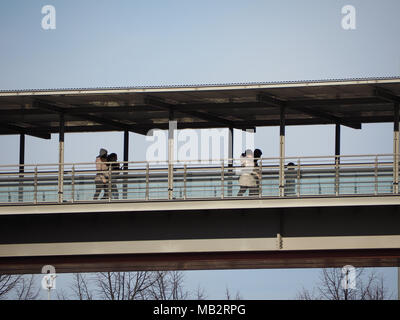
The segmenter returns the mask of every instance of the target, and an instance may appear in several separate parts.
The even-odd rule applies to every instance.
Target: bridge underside
[[[60,213],[28,213],[34,206],[9,207],[10,214],[0,214],[0,273],[40,273],[42,266],[49,264],[56,267],[57,272],[90,272],[127,270],[169,270],[220,269],[341,267],[347,264],[355,266],[400,266],[400,217],[397,202],[398,197],[363,197],[363,205],[354,200],[353,206],[345,202],[330,207],[330,199],[325,199],[328,206],[323,206],[324,199],[314,199],[315,206],[288,205],[291,199],[281,200],[282,207],[261,207],[256,207],[257,200],[240,200],[241,208],[197,208],[181,210],[177,209],[145,211],[135,211],[136,203],[125,204],[125,210],[115,204],[103,205],[104,210],[93,210],[86,212],[72,212],[74,207],[66,205],[53,205]],[[379,204],[379,199],[386,199],[387,205]],[[120,210],[110,211],[112,205]],[[13,215],[12,210],[21,210]],[[5,212],[7,206],[0,209]]]
[[[315,268],[342,267],[346,265],[352,265],[356,267],[400,267],[400,249],[366,249],[360,250],[349,249],[345,250],[284,251],[228,252],[182,253],[152,254],[99,255],[28,257],[0,258],[0,273],[21,274],[39,274],[43,265],[52,265],[56,267],[57,273],[138,271],[151,270],[206,270],[229,269],[256,269],[279,268]]]

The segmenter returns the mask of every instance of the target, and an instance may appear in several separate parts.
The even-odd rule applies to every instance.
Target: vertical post
[[[72,199],[72,203],[74,203],[75,199],[75,165],[72,166],[71,181],[71,187]]]
[[[221,199],[224,199],[224,171],[225,169],[224,164],[224,160],[222,160],[221,163]]]
[[[394,108],[394,128],[393,149],[393,154],[394,152],[393,160],[394,164],[393,165],[393,193],[398,193],[399,191],[399,103],[395,103]]]
[[[229,157],[228,166],[228,196],[231,197],[232,195],[232,186],[233,172],[232,167],[233,169],[233,150],[234,146],[233,143],[233,135],[234,131],[232,127],[230,127],[228,133],[228,159]]]
[[[169,116],[169,120],[168,141],[168,199],[172,199],[173,197],[173,178],[174,180],[173,173],[174,164],[173,166],[174,158],[174,133],[177,128],[177,121],[173,120],[174,116],[173,111],[174,110],[170,109]]]
[[[112,198],[112,169],[111,171],[112,167],[111,164],[109,164],[108,169],[108,201],[111,202]]]
[[[188,199],[187,198],[187,166],[185,162],[184,167],[184,200]]]
[[[375,189],[375,195],[379,194],[378,193],[378,156],[376,156],[375,159],[374,177],[375,182],[375,186],[374,191]]]
[[[19,172],[20,174],[19,179],[18,196],[18,200],[19,202],[23,202],[23,180],[24,176],[25,152],[25,135],[20,133],[19,157]]]
[[[149,200],[149,164],[147,161],[146,166],[146,185],[145,200]]]
[[[123,159],[124,163],[123,168],[124,176],[125,178],[128,174],[128,170],[129,152],[129,132],[130,131],[126,130],[124,132],[124,150]],[[127,188],[128,190],[127,180],[128,179],[124,178],[123,191],[123,199],[127,199]]]
[[[340,163],[341,147],[341,128],[340,123],[336,123],[335,130],[335,154],[336,158],[338,158]]]
[[[340,177],[339,173],[341,148],[341,128],[340,123],[336,123],[335,128],[335,193],[337,197],[339,194],[339,186],[340,180],[339,182]]]
[[[34,202],[36,205],[38,201],[37,196],[37,190],[38,178],[38,174],[37,165],[34,170]]]
[[[259,198],[262,198],[263,190],[262,188],[263,184],[263,165],[262,160],[260,160],[259,173],[260,174],[259,179],[258,191],[259,193]]]
[[[285,156],[285,107],[281,105],[280,110],[280,152],[279,173],[279,196],[282,197],[284,196],[285,178],[284,166]]]
[[[300,197],[300,188],[301,184],[300,186],[301,178],[301,165],[300,160],[301,162],[300,158],[298,158],[298,162],[297,175],[297,196]]]
[[[63,187],[64,167],[64,137],[65,129],[64,124],[65,126],[64,114],[60,114],[59,125],[59,161],[58,182],[58,202],[61,203],[63,202]]]

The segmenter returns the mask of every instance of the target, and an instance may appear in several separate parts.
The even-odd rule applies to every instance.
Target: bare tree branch
[[[13,290],[20,280],[22,276],[20,275],[4,275],[0,274],[0,299],[7,299],[8,295]]]
[[[235,294],[235,298],[233,298],[231,293],[228,287],[226,287],[225,294],[226,301],[227,300],[242,300],[242,297],[239,291],[238,290]]]
[[[377,276],[374,270],[369,273],[367,279],[363,276],[365,271],[363,268],[357,268],[356,271],[355,277],[356,289],[348,285],[343,287],[342,283],[345,276],[342,272],[341,268],[327,268],[321,270],[318,284],[311,292],[303,287],[297,294],[295,298],[302,300],[314,300],[318,299],[333,300],[377,300],[390,299],[393,295],[388,293],[388,289],[384,285],[383,275]],[[313,293],[316,290],[318,294]]]
[[[18,300],[37,300],[39,296],[40,291],[40,287],[38,286],[37,285],[37,276],[36,276],[32,274],[32,275],[23,276],[19,278],[19,280],[15,286],[15,292],[16,296],[15,299]]]

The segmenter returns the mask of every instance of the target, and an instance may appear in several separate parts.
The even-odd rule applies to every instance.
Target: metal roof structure
[[[282,107],[285,113],[285,125],[338,124],[359,129],[362,123],[393,122],[394,113],[393,105],[400,103],[400,76],[399,77],[375,78],[255,83],[167,86],[61,89],[0,91],[0,134],[27,134],[43,138],[50,138],[50,133],[58,133],[60,129],[60,114],[63,118],[65,132],[129,131],[144,134],[153,129],[168,129],[168,123],[172,118],[178,122],[178,129],[195,128],[234,128],[243,129],[266,126],[279,126]]]

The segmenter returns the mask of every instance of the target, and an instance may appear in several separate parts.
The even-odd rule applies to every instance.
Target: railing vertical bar
[[[339,157],[341,156],[335,156],[335,193],[337,197],[339,194]]]
[[[185,162],[184,167],[184,200],[188,199],[187,198],[187,166]]]
[[[71,179],[71,194],[72,200],[71,200],[73,204],[75,201],[75,165],[72,166]]]
[[[260,163],[259,172],[260,173],[259,178],[259,198],[263,197],[262,196],[263,188],[262,190],[263,174],[263,168],[262,159],[260,159]]]
[[[38,201],[37,200],[38,183],[38,170],[36,165],[34,172],[34,202],[36,205]]]
[[[108,173],[108,202],[111,202],[112,196],[112,192],[111,194],[112,188],[111,189],[112,184],[112,172],[111,168],[112,166],[109,162]]]
[[[224,199],[224,161],[222,161],[221,164],[221,199]]]
[[[146,184],[145,199],[146,201],[149,200],[149,164],[147,161],[146,166]]]
[[[374,177],[375,181],[375,195],[379,194],[378,193],[378,156],[376,156],[375,159]]]
[[[300,180],[301,182],[300,177],[301,177],[300,173],[301,167],[300,162],[300,158],[298,158],[298,162],[297,177],[297,197],[300,197]]]

